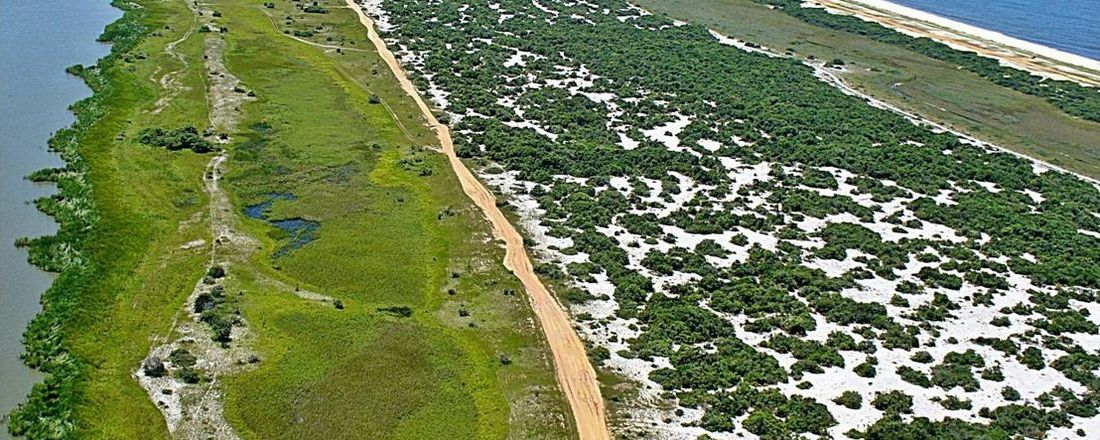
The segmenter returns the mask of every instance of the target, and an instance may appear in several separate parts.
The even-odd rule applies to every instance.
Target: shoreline
[[[57,200],[67,200],[71,206],[80,206],[84,197],[77,154],[70,145],[94,119],[81,105],[95,101],[97,91],[89,81],[90,72],[66,70],[72,65],[94,67],[113,53],[113,42],[96,39],[112,23],[120,22],[126,10],[110,2],[95,2],[55,12],[56,1],[32,6],[13,6],[0,14],[8,23],[3,25],[4,48],[13,65],[28,46],[51,53],[52,59],[18,63],[18,69],[5,62],[2,69],[8,83],[4,86],[5,103],[35,117],[33,121],[5,114],[6,122],[12,124],[1,140],[0,161],[4,161],[4,217],[3,251],[5,291],[0,296],[0,334],[0,383],[0,440],[21,438],[37,424],[71,422],[71,418],[43,415],[37,405],[68,410],[67,404],[59,404],[46,394],[70,380],[64,349],[51,347],[47,337],[58,338],[57,333],[44,327],[50,315],[57,319],[67,284],[78,270],[73,263],[61,263],[49,260],[60,251],[49,248],[49,240],[67,246],[79,243],[70,234],[87,229],[72,214],[73,208],[52,209],[49,204]],[[26,31],[26,27],[48,21],[64,26],[65,30],[47,34]],[[38,90],[35,94],[7,88]],[[71,176],[61,176],[53,170],[63,170]],[[48,360],[46,350],[55,351]],[[75,256],[80,251],[70,248]],[[71,428],[55,428],[60,432]]]
[[[809,0],[802,6],[823,8],[830,13],[854,16],[862,20],[874,22],[907,35],[918,37],[926,37],[962,51],[973,52],[985,57],[996,59],[1002,64],[1055,80],[1070,80],[1086,86],[1100,87],[1100,61],[1020,39],[995,31],[982,28],[884,0]]]

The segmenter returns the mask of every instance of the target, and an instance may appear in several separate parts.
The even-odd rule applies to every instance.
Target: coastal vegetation
[[[869,38],[884,43],[902,47],[908,50],[959,66],[999,85],[1018,91],[1043,98],[1067,113],[1091,121],[1100,122],[1100,95],[1095,88],[1085,86],[1069,80],[1052,80],[1015,68],[1003,65],[997,60],[971,52],[958,50],[928,38],[910,36],[876,23],[865,21],[853,16],[833,14],[816,7],[803,7],[802,2],[797,0],[754,0],[760,3],[773,6],[801,20],[816,25]]]
[[[65,338],[96,306],[98,292],[92,281],[102,276],[104,268],[96,262],[97,245],[90,236],[109,232],[99,227],[102,212],[93,197],[89,181],[92,165],[80,144],[95,135],[97,125],[103,124],[112,98],[125,93],[112,78],[148,29],[140,22],[146,15],[144,10],[116,2],[114,6],[124,10],[122,18],[108,26],[98,40],[112,44],[111,53],[92,66],[67,69],[69,73],[80,76],[93,91],[94,95],[73,105],[76,121],[72,126],[58,131],[49,141],[49,148],[60,155],[65,162],[64,168],[32,175],[33,180],[53,182],[58,186],[58,194],[35,201],[38,208],[55,219],[59,226],[58,233],[19,242],[29,248],[31,264],[59,273],[53,284],[42,296],[43,309],[30,323],[24,334],[26,349],[23,358],[27,365],[47,373],[45,380],[34,386],[28,399],[8,416],[8,429],[13,434],[36,438],[72,438],[75,427],[71,416],[81,399],[80,382],[87,379],[86,364],[77,359]]]
[[[877,439],[890,432],[924,432],[934,438],[1018,436],[1085,428],[1096,385],[1067,366],[1099,348],[1067,334],[1091,334],[1100,259],[1100,190],[1094,182],[974,142],[871,105],[818,79],[834,67],[760,53],[759,47],[732,41],[697,25],[675,21],[616,0],[503,1],[462,3],[385,1],[370,9],[414,72],[416,83],[450,119],[460,155],[483,170],[480,177],[505,195],[541,259],[537,273],[563,288],[581,327],[604,371],[635,381],[638,398],[620,401],[616,428],[627,435],[664,432],[753,434],[773,439],[815,434]],[[1028,383],[1028,395],[1001,400],[1006,385],[1019,392]],[[675,408],[640,421],[632,412],[650,413]]]
[[[999,438],[1096,435],[1088,422],[1100,412],[1097,299],[1100,280],[1100,189],[1097,183],[921,124],[840,91],[817,78],[861,63],[845,54],[821,63],[763,54],[758,43],[741,43],[617,0],[381,1],[369,10],[453,134],[459,154],[503,197],[496,202],[524,227],[539,273],[571,309],[615,408],[615,431],[626,437],[668,432],[773,438]],[[433,133],[371,45],[354,12],[338,1],[117,2],[127,13],[103,33],[113,52],[94,66],[72,67],[96,93],[74,107],[78,122],[50,140],[67,165],[31,176],[58,184],[59,194],[35,202],[61,224],[57,235],[24,240],[33,263],[59,274],[25,336],[28,364],[48,374],[9,419],[10,432],[31,438],[171,438],[189,426],[215,419],[217,432],[240,438],[567,438],[575,435],[546,347],[519,282],[500,263],[503,253],[482,214],[465,196]],[[1068,86],[1045,98],[1070,113],[1097,110]],[[172,400],[187,386],[209,387],[211,400]],[[217,415],[179,421],[177,413]],[[1025,78],[1006,87],[1029,90]]]
[[[957,65],[867,37],[805,22],[780,9],[752,0],[637,0],[637,4],[656,14],[705,26],[727,36],[813,63],[839,58],[845,61],[843,68],[829,70],[856,89],[874,98],[1017,152],[1096,178],[1100,178],[1100,156],[1097,141],[1100,137],[1100,124],[1072,116],[1042,98],[1001,86]]]

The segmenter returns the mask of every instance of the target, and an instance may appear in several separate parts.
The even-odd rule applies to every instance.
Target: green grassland
[[[953,65],[910,51],[853,34],[815,26],[750,0],[638,0],[637,4],[654,12],[707,27],[727,35],[782,51],[790,50],[802,57],[813,56],[824,61],[839,58],[847,62],[848,72],[841,75],[853,86],[877,98],[1010,149],[1092,177],[1100,177],[1100,124],[1068,116],[1044,100],[1000,86]]]
[[[253,371],[218,379],[225,392],[225,416],[244,438],[569,438],[574,432],[543,341],[518,281],[500,265],[503,251],[489,234],[489,225],[462,192],[443,157],[429,149],[436,140],[367,41],[366,33],[342,2],[328,1],[326,14],[302,14],[296,2],[276,1],[272,9],[254,1],[221,0],[203,5],[221,13],[215,21],[229,31],[216,36],[192,31],[195,15],[183,1],[142,2],[137,19],[147,36],[104,75],[111,85],[101,97],[107,111],[80,140],[79,152],[89,163],[89,178],[99,219],[87,239],[93,275],[76,300],[79,312],[62,330],[63,344],[82,367],[64,400],[74,413],[48,416],[74,426],[70,433],[80,438],[167,438],[163,418],[131,375],[159,336],[167,336],[188,294],[206,268],[208,253],[179,246],[196,239],[211,241],[201,176],[211,156],[151,148],[134,141],[143,127],[209,126],[203,63],[203,38],[226,38],[226,66],[257,99],[241,106],[243,121],[229,146],[225,187],[238,210],[273,193],[293,193],[295,200],[278,200],[269,211],[270,218],[303,218],[320,223],[316,240],[276,258],[275,254],[289,239],[263,220],[243,219],[248,233],[262,242],[246,267],[232,267],[227,291],[241,293],[236,302],[255,336],[252,343],[261,360]],[[164,92],[157,84],[162,75],[181,68],[182,91],[159,114],[149,111]],[[341,299],[344,309],[300,298],[278,284]],[[282,31],[291,28],[311,29],[318,44],[345,46],[339,52],[298,41]],[[186,66],[163,50],[166,45],[187,35],[175,48],[190,61]]]
[[[423,148],[434,141],[383,64],[365,43],[366,35],[351,12],[332,0],[326,14],[304,14],[284,1],[269,9],[236,2],[215,2],[230,28],[228,67],[261,98],[245,110],[251,124],[265,123],[267,133],[253,132],[248,142],[231,155],[228,185],[242,206],[273,192],[292,192],[298,199],[278,201],[271,209],[271,218],[303,217],[321,223],[318,239],[284,256],[271,258],[274,242],[256,254],[256,267],[269,267],[294,285],[341,299],[347,307],[341,312],[246,283],[244,313],[261,335],[259,348],[265,359],[258,370],[229,380],[228,412],[244,433],[258,438],[441,438],[502,438],[567,437],[561,420],[545,414],[565,414],[541,340],[522,296],[504,294],[522,288],[499,264],[503,252],[487,239],[488,225],[465,197],[442,156]],[[343,44],[348,50],[321,49],[286,37],[283,29],[311,29],[318,44]],[[380,310],[389,307],[409,307],[413,315],[405,319]],[[269,237],[262,222],[252,221],[254,236]],[[295,16],[291,26],[269,18]],[[379,96],[382,103],[370,104],[371,94]],[[503,366],[499,356],[507,356],[512,362]]]

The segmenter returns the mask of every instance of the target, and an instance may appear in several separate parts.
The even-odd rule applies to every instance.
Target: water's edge
[[[1100,60],[1100,15],[1083,13],[1091,8],[1100,8],[1098,0],[1066,0],[1055,5],[1048,2],[1038,2],[1030,0],[1001,0],[995,1],[969,0],[888,0],[894,3],[991,31],[1095,60]]]
[[[39,250],[16,246],[16,240],[30,238],[32,242],[62,231],[54,218],[43,213],[38,204],[59,194],[55,183],[33,182],[24,177],[43,169],[70,166],[62,158],[64,152],[58,150],[65,133],[90,122],[89,118],[78,118],[76,104],[91,99],[93,91],[82,77],[66,73],[66,67],[76,64],[89,65],[110,54],[110,45],[97,41],[106,26],[122,17],[122,12],[105,0],[86,0],[70,1],[50,0],[34,2],[15,0],[4,4],[0,11],[0,43],[3,47],[2,75],[4,79],[0,103],[0,166],[3,182],[0,200],[0,268],[4,281],[0,299],[0,399],[0,439],[12,439],[7,422],[8,416],[20,403],[25,402],[34,385],[43,381],[44,374],[27,366],[20,357],[27,352],[22,337],[31,321],[42,312],[41,297],[57,278],[57,274],[45,271],[56,267],[37,267],[29,261],[43,253]]]

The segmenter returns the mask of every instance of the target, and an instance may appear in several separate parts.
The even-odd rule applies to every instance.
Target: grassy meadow
[[[265,359],[257,370],[227,380],[227,413],[247,438],[491,438],[568,438],[563,417],[567,410],[560,397],[538,329],[534,327],[522,293],[519,283],[498,264],[503,252],[489,239],[487,223],[467,200],[442,157],[428,149],[435,140],[369,45],[352,12],[331,0],[326,14],[303,14],[287,2],[269,9],[239,2],[214,2],[229,28],[228,66],[260,99],[246,108],[246,126],[254,127],[230,156],[228,185],[239,207],[262,200],[269,193],[292,193],[296,199],[276,201],[270,209],[270,218],[303,218],[321,223],[317,240],[278,258],[271,256],[280,236],[261,220],[249,221],[254,236],[264,239],[266,247],[254,255],[257,270],[296,287],[341,299],[345,310],[305,301],[255,282],[241,282],[245,294],[243,313],[260,335],[257,348]],[[315,44],[344,46],[340,52],[298,41],[282,31],[311,30]],[[408,318],[391,310],[410,309]]]
[[[287,235],[264,220],[240,218],[248,234],[261,242],[245,267],[231,267],[228,286],[253,334],[252,347],[261,359],[254,370],[217,380],[225,390],[224,415],[243,438],[419,439],[428,438],[569,438],[574,430],[540,331],[535,325],[520,283],[500,265],[503,251],[491,238],[488,224],[462,192],[443,156],[431,150],[435,138],[374,52],[352,12],[336,1],[321,2],[327,13],[302,13],[298,3],[218,0],[201,6],[218,11],[215,22],[227,32],[197,32],[194,13],[183,1],[141,2],[140,19],[148,35],[109,73],[108,111],[81,140],[80,152],[90,164],[89,176],[100,218],[88,239],[96,279],[79,299],[81,313],[62,333],[72,354],[83,362],[72,418],[80,438],[168,438],[163,417],[131,376],[158,337],[165,337],[208,262],[207,248],[185,249],[183,243],[211,238],[201,177],[212,155],[147,147],[135,141],[143,127],[210,126],[203,58],[204,38],[226,39],[225,65],[256,98],[239,108],[243,118],[226,149],[228,174],[222,184],[239,212],[275,193],[293,193],[294,199],[277,200],[266,214],[271,219],[301,218],[320,223],[313,240],[280,256],[275,252],[288,243]],[[178,69],[181,88],[160,112],[151,111],[167,92],[159,86],[162,76]],[[340,300],[344,308],[294,295],[298,288]],[[292,37],[292,29],[310,29],[309,44]],[[172,41],[186,64],[164,50]]]
[[[855,87],[877,98],[1010,149],[1095,178],[1100,177],[1100,124],[1068,116],[1041,98],[1024,94],[998,85],[948,63],[897,47],[848,33],[815,26],[750,0],[639,0],[637,4],[651,11],[710,28],[726,35],[765,46],[780,52],[790,50],[802,57],[813,56],[821,60],[843,59],[849,68],[842,76]]]
[[[89,232],[87,255],[95,274],[76,299],[78,313],[63,327],[62,334],[72,355],[83,361],[82,380],[76,390],[76,434],[86,438],[158,438],[167,435],[162,416],[129,374],[147,354],[151,337],[167,333],[175,315],[203,269],[205,254],[178,250],[181,244],[204,236],[209,232],[200,225],[185,222],[204,208],[205,194],[201,188],[201,175],[208,158],[188,153],[175,153],[138,146],[132,139],[142,127],[202,122],[207,118],[201,69],[188,71],[179,79],[186,88],[166,110],[154,115],[148,111],[161,92],[151,79],[182,67],[176,59],[163,51],[163,46],[184,36],[194,20],[184,3],[148,2],[139,13],[140,21],[151,34],[132,51],[103,74],[114,86],[102,90],[106,113],[80,140],[79,152],[89,165],[88,179],[94,189],[91,196],[101,218]],[[178,45],[179,52],[201,60],[201,41],[191,38]]]

